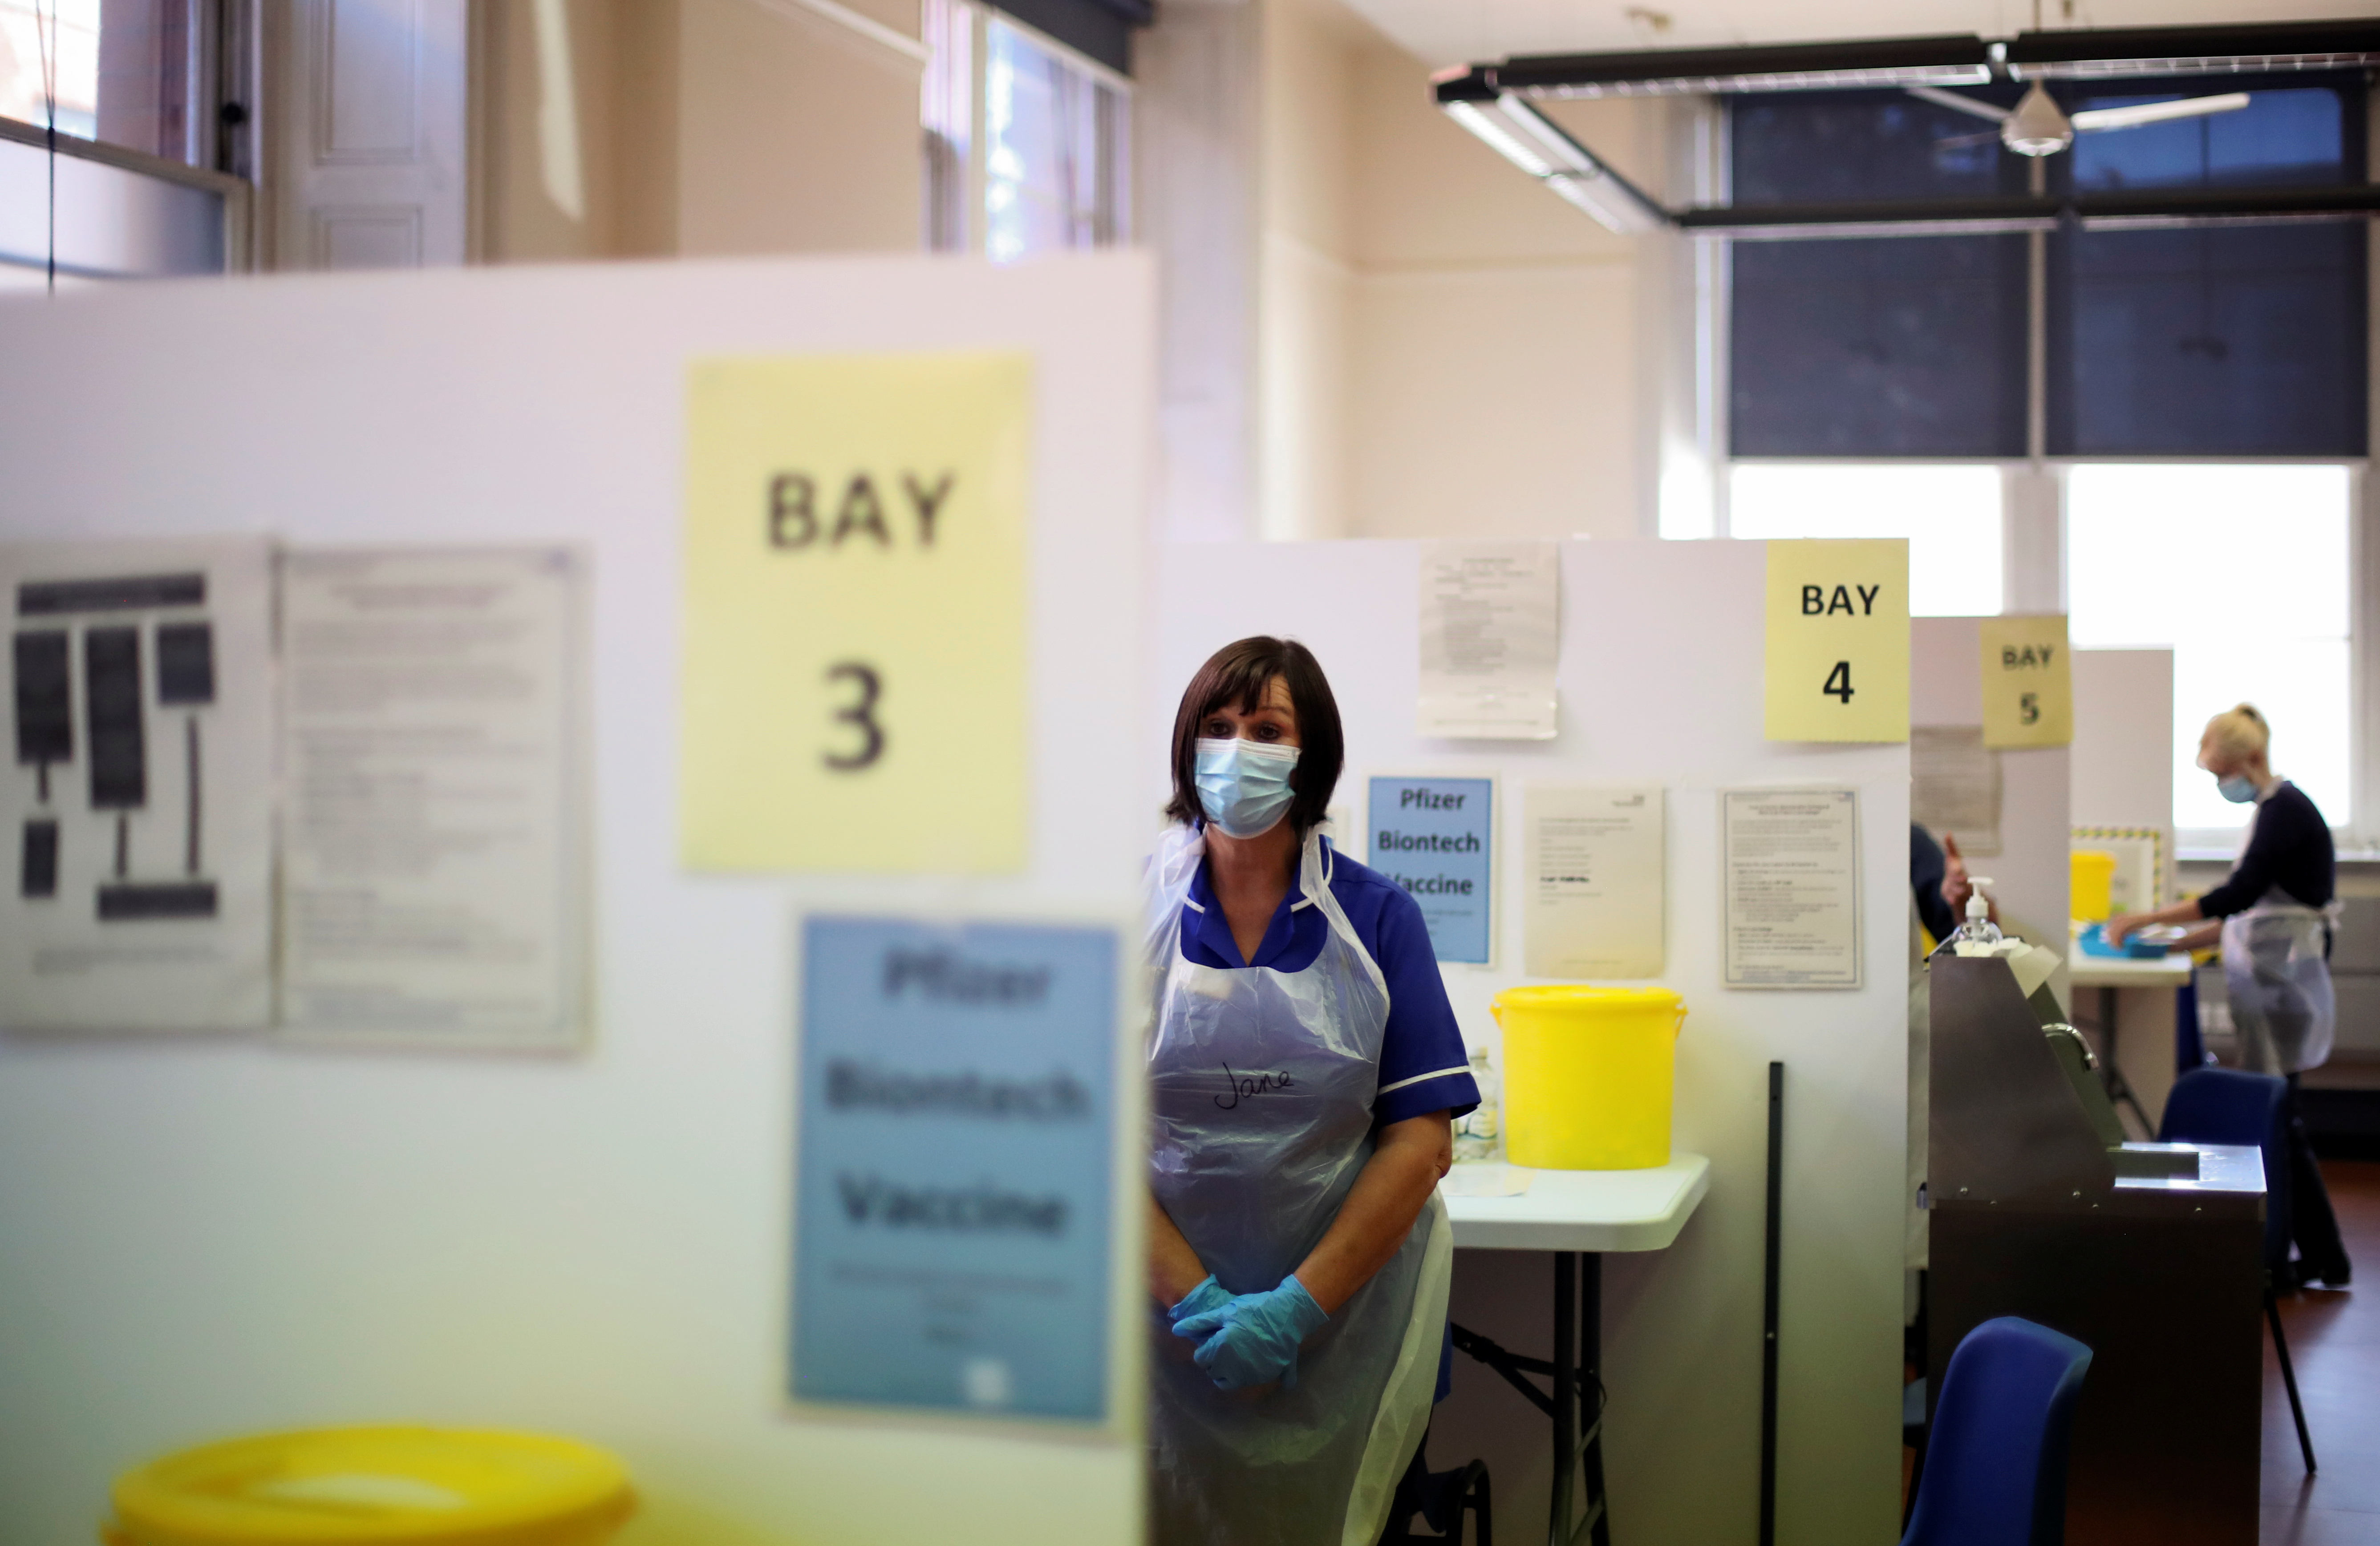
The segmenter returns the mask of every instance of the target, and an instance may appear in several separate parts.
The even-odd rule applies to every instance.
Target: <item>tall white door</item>
[[[273,143],[274,266],[283,269],[356,269],[459,264],[466,259],[468,232],[468,0],[295,0],[280,16],[273,49],[277,86],[267,132]]]

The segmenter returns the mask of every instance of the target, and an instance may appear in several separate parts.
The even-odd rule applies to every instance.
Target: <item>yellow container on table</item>
[[[101,1532],[108,1546],[599,1546],[634,1512],[634,1497],[624,1466],[603,1450],[562,1438],[507,1431],[375,1426],[273,1433],[213,1443],[159,1459],[120,1476],[114,1489],[115,1520]]]
[[[1503,1036],[1502,1120],[1507,1158],[1517,1166],[1559,1169],[1631,1169],[1660,1166],[1670,1160],[1674,1077],[1674,1044],[1686,1012],[1680,995],[1663,988],[1602,988],[1581,984],[1512,987],[1497,995],[1490,1006]]]
[[[2112,883],[2118,864],[2117,855],[2109,852],[2085,849],[2070,850],[2070,914],[2073,919],[2086,923],[2106,922],[2112,911]]]

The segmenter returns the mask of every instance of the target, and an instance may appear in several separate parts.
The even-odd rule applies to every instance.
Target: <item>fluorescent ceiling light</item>
[[[1443,112],[1518,167],[1547,185],[1554,193],[1618,235],[1634,235],[1658,230],[1670,223],[1666,212],[1596,158],[1592,153],[1519,95],[1504,91],[1490,109],[1477,102],[1459,100],[1442,103]]]
[[[1540,179],[1551,176],[1556,169],[1507,129],[1470,103],[1457,102],[1445,104],[1445,113],[1522,170]]]
[[[2085,109],[2070,115],[2075,130],[2088,132],[2127,128],[2154,123],[2240,110],[2250,105],[2250,95],[2244,91],[2100,109]]]

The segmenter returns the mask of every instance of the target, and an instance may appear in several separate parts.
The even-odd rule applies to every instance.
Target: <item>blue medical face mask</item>
[[[1300,754],[1295,746],[1268,744],[1243,739],[1198,738],[1196,743],[1195,785],[1208,823],[1233,839],[1252,839],[1272,828],[1285,816],[1294,794],[1289,783]]]
[[[2260,789],[2253,780],[2244,776],[2237,775],[2218,779],[2217,790],[2224,799],[2234,803],[2253,803],[2257,798]]]

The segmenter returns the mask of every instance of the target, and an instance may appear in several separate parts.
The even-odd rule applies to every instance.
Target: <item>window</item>
[[[2022,236],[1737,241],[1732,247],[1729,440],[1736,456],[2021,456],[2026,452],[2027,244]],[[1734,100],[1730,109],[1733,202],[1742,206],[2022,194],[2024,174],[1990,137],[1977,143],[1976,119],[1900,92],[1856,91],[1752,96]]]
[[[2050,239],[2048,450],[2058,455],[2362,455],[2366,445],[2366,223],[2356,222],[2061,234]],[[2188,81],[2188,95],[2248,91],[2244,110],[2082,137],[2051,170],[2069,186],[2087,190],[2355,183],[2363,181],[2362,83],[2308,86],[2292,78]],[[2072,98],[2074,107],[2107,107],[2175,95],[2103,84]]]
[[[214,29],[228,6],[212,0],[0,0],[0,289],[108,279],[221,272],[234,258],[245,184],[212,170],[219,157]],[[58,138],[54,159],[47,133],[54,122]]]
[[[0,0],[0,116],[42,129],[50,125],[49,104],[55,99],[57,130],[66,137],[98,141],[188,165],[212,164],[212,84],[205,71],[207,27],[215,6],[197,0]]]
[[[2239,833],[2249,809],[2222,801],[2195,760],[2199,735],[2207,718],[2241,701],[2255,703],[2273,727],[2272,766],[2304,790],[2336,828],[2351,823],[2350,535],[2353,477],[2338,465],[2082,465],[2070,469],[2067,499],[2071,640],[2076,647],[2170,646],[2175,652],[2174,807],[2176,827],[2205,842]]]
[[[1012,261],[1041,252],[1111,246],[1127,238],[1129,223],[1129,83],[1108,68],[1008,18],[961,0],[927,0],[924,32],[932,54],[924,93],[929,244],[940,250],[980,250],[997,261]]]
[[[1911,543],[1911,604],[1917,615],[1994,615],[2002,610],[2002,493],[1999,469],[1989,465],[1775,464],[1734,465],[1730,475],[1730,529],[1737,537],[1907,537]]]
[[[1730,248],[1729,442],[1736,456],[2362,456],[2367,432],[2367,223],[2360,220],[2008,235],[1737,241]],[[2004,151],[1981,120],[1890,90],[1732,98],[1728,139],[1736,205],[1814,207],[1888,199],[1997,198],[2023,194],[2036,172],[2048,192],[2357,185],[2365,181],[2364,81],[2358,73],[2050,82],[2067,111],[2244,91],[2248,104],[2231,112],[2077,136],[2070,150],[2035,163]],[[2045,402],[2034,405],[2045,441],[2029,444],[2030,252],[2043,244]],[[1964,89],[1976,101],[2014,102],[2013,86]]]

